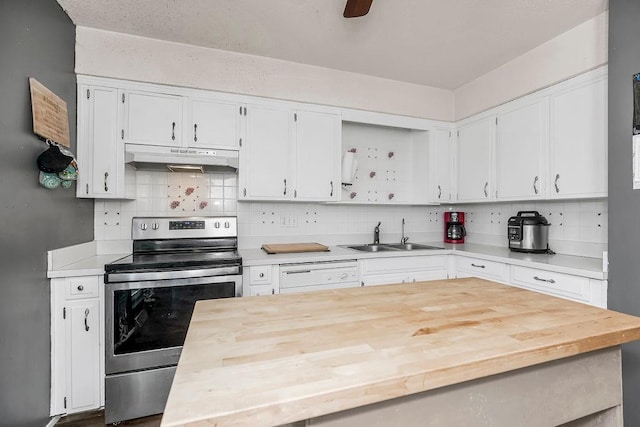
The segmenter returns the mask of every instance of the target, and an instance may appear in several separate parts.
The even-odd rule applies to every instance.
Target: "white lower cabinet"
[[[590,278],[517,266],[511,266],[511,283],[512,285],[539,292],[601,307],[606,308],[607,281],[602,281]]]
[[[243,278],[243,296],[256,296],[278,294],[279,292],[279,265],[264,265],[260,266],[244,267]]]
[[[509,264],[507,258],[504,262],[457,254],[453,255],[398,256],[385,258],[358,259],[358,272],[360,286],[367,286],[440,280],[452,277],[461,278],[476,277],[568,299],[604,308],[607,308],[607,281],[581,276]],[[245,267],[243,279],[243,296],[249,296],[280,294],[280,265],[269,265]],[[314,290],[312,286],[307,290]]]
[[[391,284],[446,279],[447,277],[447,256],[415,256],[384,258],[365,259],[359,260],[360,278],[362,286]]]
[[[104,406],[104,311],[102,294],[104,286],[102,276],[84,276],[80,277],[51,279],[51,334],[52,338],[51,395],[51,415],[68,414],[96,409]]]
[[[456,256],[455,262],[456,276],[457,278],[472,277],[477,277],[504,283],[509,283],[509,274],[508,265],[502,262],[490,261],[482,259],[462,256]]]

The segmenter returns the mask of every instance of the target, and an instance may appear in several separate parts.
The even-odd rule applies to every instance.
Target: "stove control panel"
[[[169,221],[169,230],[189,230],[194,229],[205,230],[205,221],[177,220],[179,221]],[[218,222],[214,223],[214,225],[217,229]]]
[[[237,217],[228,217],[135,217],[132,221],[132,240],[158,239],[190,238],[237,237]]]

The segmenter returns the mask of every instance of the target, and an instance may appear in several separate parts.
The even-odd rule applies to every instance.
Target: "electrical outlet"
[[[297,227],[297,216],[294,214],[284,214],[280,216],[280,223],[281,227]]]
[[[120,225],[120,212],[114,211],[107,211],[103,213],[105,214],[104,218],[104,225],[107,226],[115,226]]]

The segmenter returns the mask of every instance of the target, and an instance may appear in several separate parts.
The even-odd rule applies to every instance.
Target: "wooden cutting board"
[[[324,252],[329,251],[329,247],[318,243],[312,242],[310,243],[295,243],[273,244],[265,244],[261,247],[266,253],[271,254],[291,253],[308,252]]]

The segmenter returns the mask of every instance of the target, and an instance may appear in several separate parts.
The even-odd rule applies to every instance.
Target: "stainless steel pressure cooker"
[[[548,234],[550,225],[544,216],[540,215],[538,211],[519,211],[516,216],[510,217],[508,221],[508,236],[509,248],[513,251],[532,253],[543,253],[550,252],[548,245]]]

